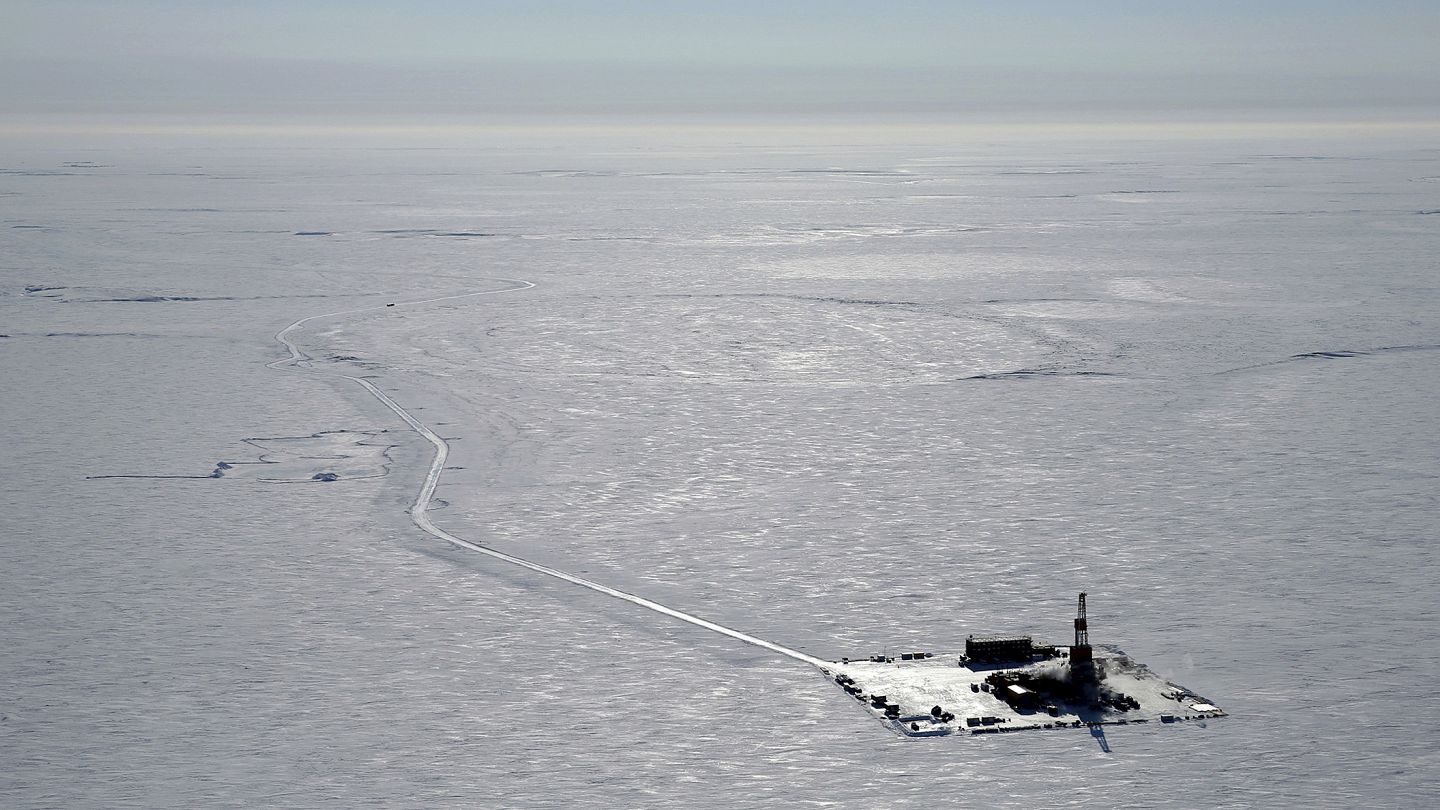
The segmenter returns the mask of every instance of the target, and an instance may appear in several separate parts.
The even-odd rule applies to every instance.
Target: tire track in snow
[[[460,548],[476,552],[554,578],[565,581],[729,637],[829,671],[830,663],[801,652],[667,606],[649,599],[610,587],[570,573],[526,560],[461,538],[435,525],[428,516],[428,510],[447,462],[450,448],[446,441],[367,379],[344,374],[338,375],[359,385],[393,412],[436,449],[417,496],[408,511],[414,524],[429,535]],[[368,307],[310,316],[298,320],[276,333],[274,339],[286,347],[290,356],[266,364],[274,369],[296,366],[311,359],[288,335],[316,320],[392,308],[407,307],[517,291],[533,288],[534,283],[505,279],[518,286]]]

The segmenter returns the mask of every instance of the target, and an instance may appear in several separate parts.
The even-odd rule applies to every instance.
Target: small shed
[[[998,691],[997,695],[1008,704],[1017,708],[1032,708],[1038,704],[1038,695],[1031,690],[1017,684],[1011,684]]]

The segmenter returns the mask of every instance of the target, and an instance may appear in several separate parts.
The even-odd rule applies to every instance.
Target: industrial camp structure
[[[1034,644],[1030,635],[976,636],[971,635],[966,640],[966,658],[973,661],[1028,661],[1034,655]]]

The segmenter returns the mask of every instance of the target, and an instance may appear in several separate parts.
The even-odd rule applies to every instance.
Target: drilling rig
[[[1078,599],[1077,615],[1074,621],[1075,640],[1070,649],[1070,665],[1072,681],[1077,684],[1096,681],[1096,674],[1092,649],[1089,642],[1086,609],[1086,592],[1080,592]]]

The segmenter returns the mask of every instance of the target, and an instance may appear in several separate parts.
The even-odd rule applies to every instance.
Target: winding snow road
[[[621,591],[567,572],[529,561],[461,538],[435,525],[428,516],[428,509],[448,459],[449,449],[448,443],[368,380],[350,375],[338,375],[355,382],[395,413],[411,428],[434,446],[435,452],[421,487],[409,511],[415,525],[430,535],[460,548],[476,552],[640,606],[656,612],[823,669],[830,669],[830,663],[798,651],[707,620],[631,593]],[[498,294],[534,288],[533,282],[507,280],[516,285],[512,287],[368,307],[310,316],[296,321],[278,332],[274,338],[288,349],[289,356],[266,365],[276,369],[298,365],[312,359],[288,336],[291,332],[317,320],[391,308],[406,307]]]

